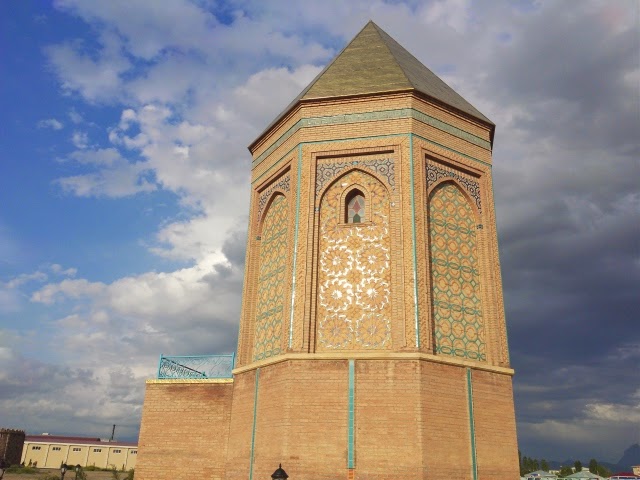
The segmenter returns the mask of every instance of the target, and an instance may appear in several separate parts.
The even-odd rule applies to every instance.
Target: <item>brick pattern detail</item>
[[[422,374],[419,362],[413,361],[356,361],[355,384],[355,423],[356,427],[355,444],[355,463],[356,479],[379,480],[387,480],[392,478],[419,479],[427,478],[427,471],[422,457],[424,448],[422,430],[426,427],[423,412]]]
[[[232,404],[232,414],[229,429],[228,452],[226,458],[226,472],[225,480],[236,479],[248,480],[251,455],[251,447],[253,428],[256,371],[254,370],[234,377],[234,392]],[[255,480],[260,478],[254,475]],[[221,465],[225,465],[224,460]]]
[[[423,382],[421,386],[423,394],[422,412],[423,424],[421,434],[425,447],[422,453],[424,463],[429,475],[424,477],[430,479],[472,479],[472,472],[469,419],[465,369],[452,366],[425,363],[421,365]]]
[[[511,378],[493,373],[480,371],[472,371],[475,428],[477,443],[476,451],[477,455],[478,478],[482,480],[502,480],[506,478],[517,478],[519,474],[517,449],[515,416]]]
[[[138,456],[135,475],[137,480],[156,480],[160,479],[183,480],[220,480],[225,479],[225,462],[230,424],[233,383],[187,383],[183,384],[147,384],[138,447]]]
[[[257,407],[254,451],[253,480],[268,479],[281,462],[291,479],[321,480],[346,477],[347,467],[347,408],[348,366],[346,361],[311,362],[305,361],[280,363],[260,370]],[[249,476],[249,461],[250,457],[254,398],[255,370],[237,375],[235,393],[227,465],[227,480],[247,480]]]

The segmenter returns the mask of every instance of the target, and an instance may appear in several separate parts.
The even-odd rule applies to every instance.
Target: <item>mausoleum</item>
[[[227,356],[162,358],[157,379],[147,381],[136,473],[136,480],[215,479],[268,480],[281,463],[291,480],[350,479],[505,480],[519,477],[512,385],[504,312],[492,182],[492,153],[495,125],[371,21],[249,146],[253,160],[245,276],[237,352]]]

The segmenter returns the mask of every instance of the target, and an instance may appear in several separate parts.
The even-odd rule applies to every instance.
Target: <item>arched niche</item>
[[[474,204],[464,190],[453,180],[447,180],[439,183],[430,190],[428,204],[429,246],[432,299],[432,312],[435,349],[436,353],[474,360],[486,361],[485,323],[482,310],[477,233],[478,213]]]
[[[286,279],[288,252],[287,246],[288,236],[288,223],[289,207],[287,197],[279,192],[273,194],[266,206],[263,216],[260,221],[260,239],[258,277],[257,281],[252,360],[256,361],[276,355],[280,353],[285,310],[284,305],[285,299],[284,292]]]
[[[324,191],[319,204],[319,230],[317,250],[317,265],[316,351],[391,349],[391,241],[389,231],[390,211],[390,194],[385,185],[373,175],[358,169],[354,169],[340,176]],[[366,220],[358,223],[348,223],[346,214],[350,199],[360,196],[365,200]]]

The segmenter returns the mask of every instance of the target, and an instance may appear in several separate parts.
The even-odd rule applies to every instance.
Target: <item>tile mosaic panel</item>
[[[433,312],[435,331],[436,353],[461,357],[475,360],[486,360],[486,350],[484,326],[480,293],[476,232],[476,219],[472,208],[460,189],[452,183],[446,182],[436,187],[429,197],[429,219]]]
[[[387,190],[375,177],[358,170],[348,173],[325,192],[320,207],[319,266],[318,271],[317,350],[391,349],[391,288],[389,223],[390,203]],[[368,192],[366,222],[358,224],[345,224],[344,206],[341,202],[345,188],[343,183],[363,185]]]
[[[270,185],[267,189],[260,193],[258,203],[258,210],[257,221],[261,220],[263,211],[273,192],[277,189],[286,192],[290,192],[290,175],[288,171],[286,174],[276,181]]]
[[[427,179],[428,185],[432,185],[442,178],[452,178],[457,180],[465,189],[470,196],[474,199],[476,206],[481,213],[482,210],[479,183],[466,177],[462,176],[455,172],[442,168],[431,163],[427,163]]]
[[[254,336],[253,361],[257,361],[280,353],[284,307],[284,294],[287,257],[288,203],[286,198],[282,195],[277,195],[266,212],[261,235],[259,265],[259,275],[257,289],[257,302]]]
[[[360,160],[337,162],[327,162],[319,163],[317,167],[316,186],[316,195],[317,197],[325,186],[347,170],[356,167],[374,172],[386,179],[390,187],[395,188],[395,167],[394,160],[389,158],[382,159]]]

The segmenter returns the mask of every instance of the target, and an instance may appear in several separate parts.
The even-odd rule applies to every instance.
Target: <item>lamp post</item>
[[[274,480],[285,480],[289,477],[286,472],[282,469],[282,466],[283,465],[279,464],[279,468],[270,476]]]
[[[77,480],[78,476],[79,473],[81,469],[81,465],[77,464],[75,467],[75,480]]]
[[[62,464],[60,468],[61,474],[61,480],[64,480],[64,477],[67,470],[67,466],[66,464]]]

